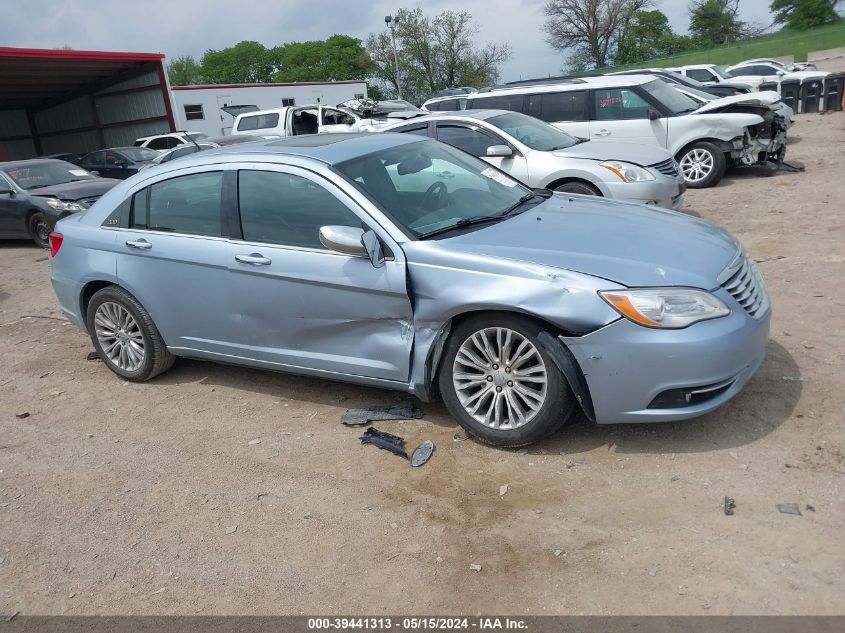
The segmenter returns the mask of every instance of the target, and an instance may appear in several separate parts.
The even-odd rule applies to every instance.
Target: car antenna
[[[196,147],[198,151],[202,151],[200,147],[196,141],[190,134],[187,130],[177,130],[178,133],[184,134],[184,136],[190,140]]]

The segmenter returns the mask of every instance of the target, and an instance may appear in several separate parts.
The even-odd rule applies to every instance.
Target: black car
[[[642,69],[640,70],[630,70],[611,73],[613,75],[654,75],[662,78],[670,82],[701,91],[712,95],[716,97],[722,97],[751,93],[751,87],[747,84],[739,82],[722,82],[714,84],[705,84],[682,74],[662,69]]]
[[[81,166],[90,171],[95,171],[102,177],[110,178],[125,179],[139,171],[145,165],[156,159],[160,155],[157,151],[141,147],[117,147],[91,152],[82,158]]]
[[[84,169],[64,161],[44,158],[0,163],[0,238],[29,238],[42,247],[48,246],[48,237],[58,219],[86,209],[108,190],[118,184],[119,180],[96,177]]]
[[[74,153],[62,153],[40,157],[45,158],[60,160],[71,163],[75,165],[80,166],[84,154]]]

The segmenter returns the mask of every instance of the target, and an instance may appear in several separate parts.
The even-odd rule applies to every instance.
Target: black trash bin
[[[837,73],[826,76],[824,84],[824,111],[838,111],[843,109],[843,95],[845,95],[845,73]]]
[[[818,113],[820,109],[824,87],[824,81],[821,79],[809,79],[801,82],[799,96],[801,113]]]
[[[761,83],[759,87],[759,91],[773,91],[778,92],[778,82],[774,81],[767,81]]]
[[[780,91],[783,101],[797,113],[799,109],[799,94],[801,82],[797,78],[780,82]]]

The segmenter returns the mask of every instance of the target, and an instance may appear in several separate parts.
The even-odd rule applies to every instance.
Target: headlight
[[[85,210],[87,207],[75,202],[68,202],[52,198],[47,199],[47,205],[56,210],[76,212]]]
[[[621,314],[631,320],[646,327],[676,329],[686,327],[697,322],[721,317],[729,314],[730,310],[720,299],[706,291],[690,288],[648,288],[625,290],[600,291],[599,295]]]
[[[620,161],[606,161],[599,164],[603,167],[609,170],[625,182],[636,182],[651,181],[655,180],[654,175],[646,169],[637,165]]]

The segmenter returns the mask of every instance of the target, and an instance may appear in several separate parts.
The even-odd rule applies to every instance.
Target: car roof
[[[506,85],[493,88],[486,92],[474,93],[467,96],[471,99],[483,98],[492,94],[534,92],[549,92],[565,90],[583,90],[589,87],[621,87],[644,84],[654,80],[652,75],[644,74],[638,75],[629,75],[597,76],[579,77],[577,83],[549,80],[549,83],[540,83],[510,86]]]
[[[411,124],[447,118],[459,119],[480,120],[485,121],[496,116],[503,115],[511,115],[516,114],[522,116],[529,116],[521,113],[508,110],[494,109],[466,109],[468,110],[448,111],[435,111],[420,117],[416,118],[411,121],[402,122],[402,124]],[[401,124],[397,124],[398,128]]]
[[[202,152],[203,158],[211,156],[226,156],[242,154],[254,154],[304,157],[332,165],[382,150],[411,143],[425,141],[423,137],[412,135],[384,132],[386,133],[337,133],[294,136],[275,140],[259,141],[248,144],[237,144]]]

